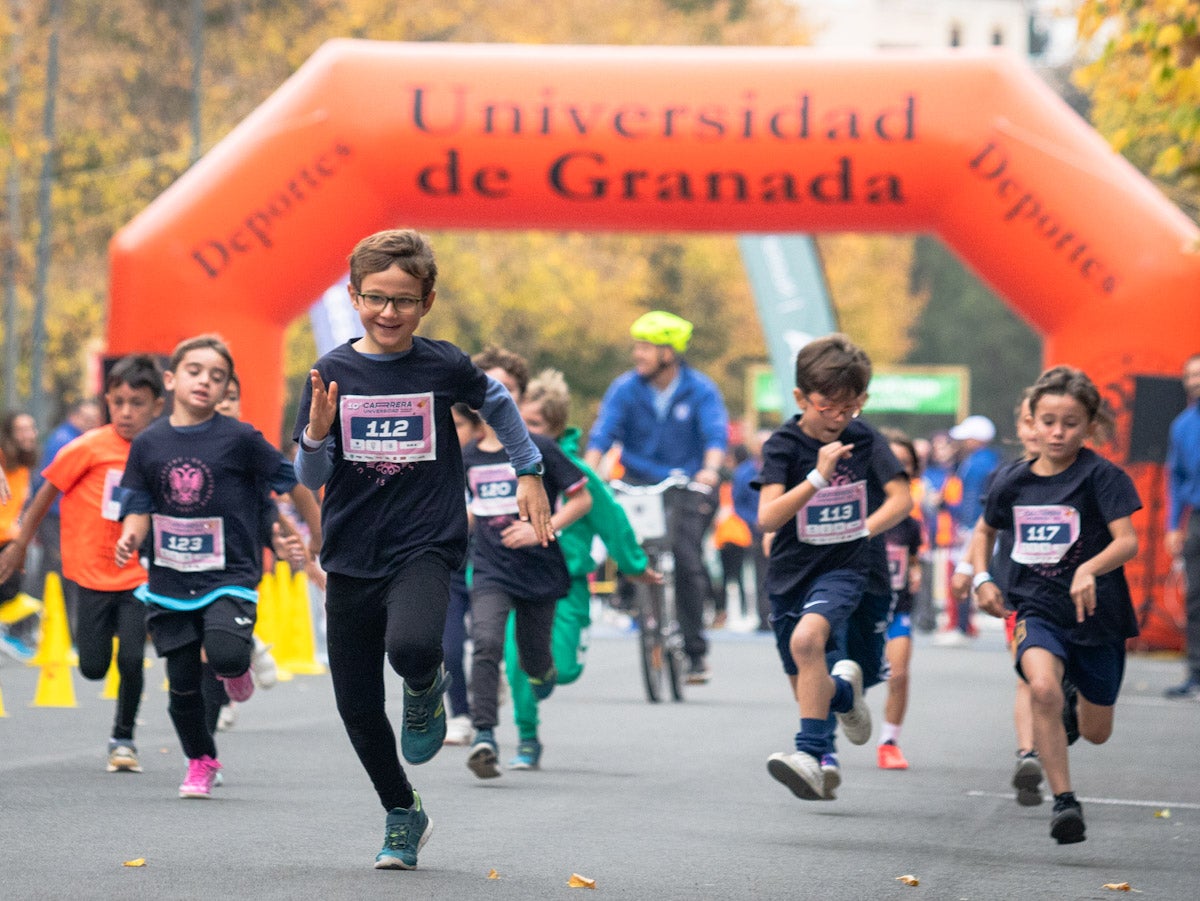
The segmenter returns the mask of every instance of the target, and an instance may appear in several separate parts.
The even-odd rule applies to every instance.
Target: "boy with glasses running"
[[[795,751],[772,754],[767,771],[802,800],[833,800],[841,779],[834,752],[832,710],[852,744],[865,744],[871,735],[871,717],[862,695],[862,667],[852,659],[840,659],[829,668],[826,653],[843,646],[848,622],[862,601],[872,557],[868,542],[908,516],[912,503],[907,476],[883,436],[857,418],[866,398],[872,369],[868,356],[844,335],[836,334],[812,341],[797,354],[795,400],[801,412],[774,433],[763,447],[763,471],[752,484],[760,490],[759,527],[774,534],[768,567],[768,589],[778,652],[799,706],[800,729],[795,736]]]
[[[451,576],[463,560],[468,540],[462,455],[452,416],[452,405],[460,401],[479,411],[499,436],[516,473],[518,518],[528,521],[543,548],[554,539],[550,505],[541,481],[541,455],[533,444],[509,393],[452,344],[414,335],[434,303],[437,265],[425,236],[410,230],[387,230],[362,239],[350,255],[349,297],[364,326],[365,335],[339,346],[316,362],[302,394],[293,436],[301,445],[295,469],[302,482],[315,491],[324,485],[322,565],[326,573],[327,646],[335,699],[350,739],[387,813],[384,845],[374,860],[377,868],[413,869],[433,826],[400,763],[395,736],[385,708],[384,657],[405,681],[401,750],[409,764],[425,763],[441,748],[446,732],[442,646]]]

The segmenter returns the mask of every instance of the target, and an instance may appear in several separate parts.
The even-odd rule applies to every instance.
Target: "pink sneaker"
[[[255,688],[252,673],[249,669],[238,677],[228,677],[218,676],[224,685],[227,694],[232,701],[240,703],[249,699],[253,695]]]
[[[222,765],[210,756],[206,755],[200,758],[189,759],[189,763],[187,775],[179,790],[179,797],[184,798],[195,798],[204,799],[209,798]]]

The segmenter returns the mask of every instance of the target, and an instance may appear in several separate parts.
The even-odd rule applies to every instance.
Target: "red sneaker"
[[[908,768],[908,763],[898,746],[889,741],[878,746],[877,751],[878,768],[885,769],[902,770]]]

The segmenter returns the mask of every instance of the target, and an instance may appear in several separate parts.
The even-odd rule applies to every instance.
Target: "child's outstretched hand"
[[[128,532],[123,534],[117,542],[115,548],[115,562],[118,567],[123,567],[133,558],[137,551],[139,543],[137,536],[133,532]]]
[[[648,567],[643,572],[637,575],[627,576],[630,580],[635,582],[652,585],[661,585],[665,581],[662,573]]]
[[[520,520],[513,520],[501,533],[501,542],[504,547],[510,549],[517,549],[534,546],[541,543],[535,531],[529,522]]]
[[[0,582],[6,582],[12,574],[24,568],[24,550],[15,541],[8,544],[0,554]]]
[[[517,497],[519,518],[532,526],[540,544],[545,548],[555,539],[555,531],[551,521],[552,512],[542,479],[536,476],[522,476],[518,478]]]
[[[1008,615],[1002,592],[993,580],[982,584],[975,591],[975,597],[978,608],[991,616],[1003,619]]]
[[[1087,616],[1094,614],[1096,607],[1096,597],[1095,576],[1089,572],[1084,571],[1081,567],[1075,571],[1070,590],[1070,594],[1076,610],[1076,619],[1077,623],[1083,623]]]
[[[851,455],[854,444],[844,444],[839,441],[834,441],[821,447],[818,453],[816,468],[819,474],[828,481],[832,481],[838,461]]]
[[[338,386],[335,380],[326,386],[320,374],[315,368],[309,371],[312,391],[308,424],[306,428],[309,439],[314,442],[322,441],[328,435],[336,416],[338,404]]]
[[[272,524],[272,547],[277,558],[284,560],[288,563],[293,572],[300,572],[305,568],[308,556],[302,538],[294,533],[286,534],[278,521]]]

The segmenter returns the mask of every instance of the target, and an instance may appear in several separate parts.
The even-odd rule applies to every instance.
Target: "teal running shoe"
[[[475,742],[470,751],[467,761],[467,765],[478,778],[487,779],[499,777],[501,773],[498,764],[498,748],[492,729],[478,729]]]
[[[418,853],[432,834],[432,822],[423,809],[419,795],[414,791],[414,801],[410,808],[395,808],[387,813],[384,842],[373,866],[380,869],[416,869]]]
[[[535,770],[540,768],[540,758],[543,747],[538,739],[521,740],[517,747],[516,754],[508,764],[509,769],[516,770]]]
[[[403,695],[403,721],[401,731],[401,748],[404,759],[411,764],[421,764],[433,758],[442,747],[446,733],[446,719],[443,694],[452,679],[440,665],[436,675],[428,688],[420,692],[412,692],[405,683]]]

